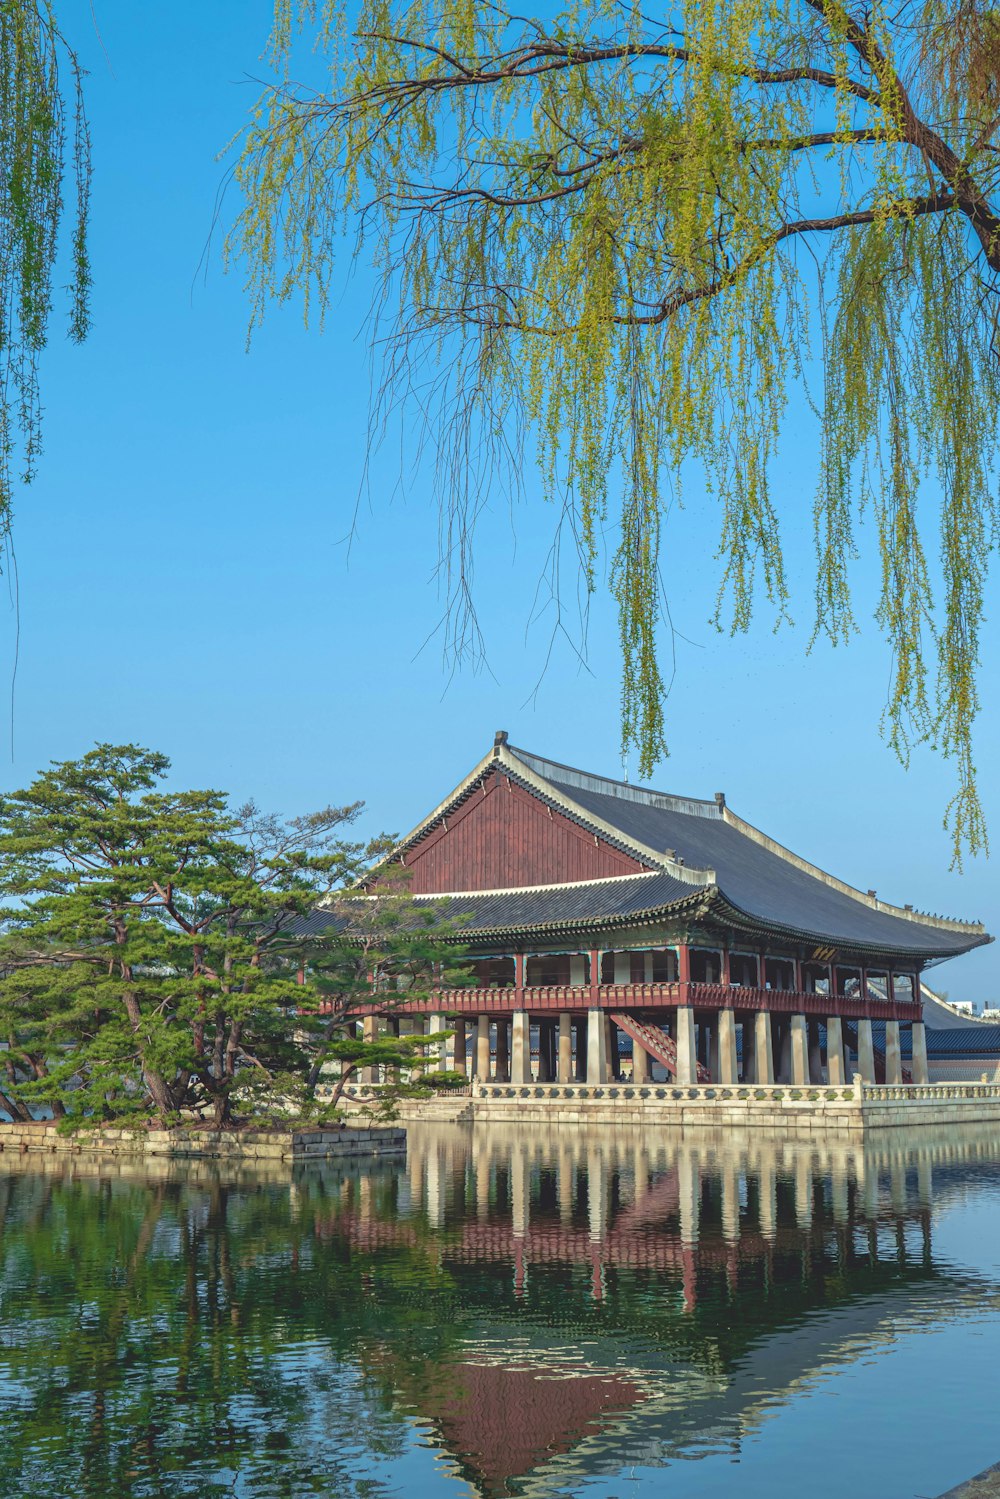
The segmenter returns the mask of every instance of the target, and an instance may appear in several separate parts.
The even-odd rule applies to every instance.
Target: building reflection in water
[[[999,1157],[988,1135],[803,1145],[762,1137],[736,1144],[704,1137],[651,1140],[647,1132],[553,1133],[541,1139],[513,1128],[469,1131],[421,1126],[410,1129],[407,1169],[398,1179],[395,1200],[376,1201],[361,1182],[326,1219],[321,1231],[344,1237],[357,1254],[416,1244],[429,1227],[428,1251],[457,1286],[459,1338],[443,1357],[403,1368],[389,1341],[362,1349],[363,1363],[381,1375],[480,1494],[569,1495],[589,1476],[739,1448],[750,1432],[803,1383],[890,1342],[900,1331],[941,1315],[972,1315],[996,1289],[935,1263],[932,1226],[935,1207],[960,1186],[963,1165]]]
[[[754,1134],[741,1142],[660,1133],[435,1129],[411,1128],[408,1158],[297,1169],[68,1157],[4,1158],[0,1164],[0,1474],[4,1493],[162,1495],[162,1474],[184,1474],[183,1493],[334,1494],[340,1499],[387,1499],[396,1494],[578,1497],[593,1478],[609,1494],[635,1474],[638,1493],[683,1492],[691,1469],[662,1473],[675,1460],[740,1456],[772,1492],[774,1463],[794,1482],[803,1442],[800,1420],[766,1422],[804,1392],[821,1394],[812,1418],[819,1460],[834,1430],[865,1457],[866,1492],[892,1492],[898,1451],[883,1434],[914,1397],[896,1389],[901,1336],[968,1317],[982,1336],[961,1361],[949,1406],[931,1369],[937,1425],[966,1433],[969,1385],[991,1383],[1000,1298],[980,1239],[1000,1177],[1000,1143],[971,1135],[799,1147]],[[829,1419],[837,1379],[894,1350],[871,1406]],[[960,1241],[940,1228],[940,1211],[956,1200],[977,1205]],[[934,1360],[932,1339],[908,1367]]]

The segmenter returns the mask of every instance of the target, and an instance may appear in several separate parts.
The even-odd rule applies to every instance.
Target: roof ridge
[[[576,778],[581,788],[601,792],[603,788],[610,788],[602,793],[643,804],[668,806],[670,810],[688,810],[690,815],[705,816],[716,821],[722,813],[719,798],[707,799],[682,796],[572,767],[508,744],[508,749],[544,779],[551,779],[545,771],[562,772]],[[564,781],[560,775],[550,777],[563,785],[573,786],[574,781]]]

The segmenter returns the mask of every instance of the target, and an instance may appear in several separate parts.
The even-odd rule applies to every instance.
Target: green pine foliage
[[[392,970],[425,985],[440,952],[424,914],[407,930],[407,896],[398,889],[383,904],[396,928],[383,942],[378,962],[371,939],[376,917],[360,936],[337,922],[305,952],[292,935],[295,923],[340,889],[352,886],[386,846],[383,838],[366,844],[343,837],[361,809],[357,803],[286,821],[264,815],[252,804],[236,807],[215,790],[176,792],[163,786],[170,765],[165,757],[135,746],[100,745],[77,761],[56,764],[0,803],[0,1021],[1,1109],[23,1119],[46,1107],[72,1125],[201,1117],[223,1126],[235,1117],[284,1117],[314,1110],[324,1064],[403,1066],[417,1047],[356,1038],[358,1011],[371,1005],[370,969],[378,983]]]
[[[870,544],[882,572],[875,612],[891,657],[883,731],[904,763],[915,743],[930,742],[955,763],[957,788],[946,815],[958,853],[986,846],[973,753],[987,568],[996,537],[995,461],[1000,391],[1000,24],[989,0],[681,0],[667,8],[582,0],[530,12],[480,0],[366,0],[349,11],[332,0],[277,0],[273,53],[277,79],[262,95],[235,171],[245,198],[229,247],[245,264],[255,323],[270,301],[302,296],[307,317],[325,314],[342,243],[369,254],[381,278],[374,311],[384,363],[372,421],[376,432],[396,404],[416,403],[421,443],[436,451],[445,563],[453,586],[455,650],[476,646],[470,591],[474,518],[493,485],[515,483],[525,443],[534,444],[548,496],[568,513],[588,588],[596,586],[605,534],[619,538],[608,574],[620,615],[623,750],[636,749],[643,775],[665,749],[664,680],[658,635],[663,578],[671,570],[663,528],[667,501],[694,467],[705,503],[719,508],[717,625],[744,632],[763,603],[777,625],[790,608],[783,533],[811,520],[815,541],[815,628],[836,643],[856,630],[851,563]],[[805,390],[821,421],[815,474],[792,513],[780,515],[772,484],[791,389]],[[329,73],[304,54],[305,83],[292,78],[299,23],[317,36]]]

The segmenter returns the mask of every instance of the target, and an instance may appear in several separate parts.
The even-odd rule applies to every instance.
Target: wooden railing
[[[594,1007],[606,1010],[663,1011],[686,1005],[697,1009],[716,1010],[726,1008],[739,1012],[767,1011],[782,1014],[802,1014],[819,1018],[838,1016],[848,1019],[871,1018],[910,1021],[921,1018],[921,1006],[913,1002],[702,983],[674,982],[657,983],[466,987],[438,989],[430,999],[408,1005],[402,996],[393,996],[392,1010],[402,1013],[427,1013],[442,1012],[459,1016],[504,1015],[526,1010],[533,1015],[580,1014]]]

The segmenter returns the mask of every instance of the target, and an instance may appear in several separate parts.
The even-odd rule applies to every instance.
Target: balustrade
[[[850,1019],[865,1018],[908,1021],[920,1018],[920,1007],[915,1002],[895,999],[767,989],[746,986],[674,981],[598,984],[467,987],[445,988],[435,991],[431,999],[408,1005],[400,996],[392,1006],[402,1012],[442,1012],[460,1014],[505,1014],[525,1010],[532,1014],[578,1012],[589,1009],[672,1010],[682,1005],[705,1010],[765,1011],[782,1014],[800,1014],[824,1019],[831,1014]]]

